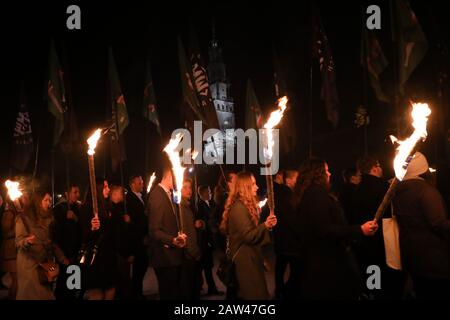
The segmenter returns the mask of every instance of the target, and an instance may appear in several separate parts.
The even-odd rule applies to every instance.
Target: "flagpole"
[[[395,117],[396,133],[397,137],[400,136],[399,102],[400,86],[399,80],[398,57],[398,40],[396,36],[396,32],[397,26],[394,13],[394,0],[389,0],[390,12],[391,34],[391,39],[393,46],[393,60],[392,58],[393,63],[393,67],[394,83],[393,87],[394,91],[393,98],[394,96],[394,107]]]
[[[365,26],[364,4],[361,8],[361,40],[362,56],[363,62],[362,60],[363,93],[363,108],[368,109],[368,89],[367,58],[367,51],[364,34],[365,34],[365,30],[366,24]],[[367,123],[365,120],[363,129],[364,131],[364,155],[367,156],[368,154],[368,132]]]
[[[53,146],[51,150],[51,180],[52,198],[52,206],[56,205],[55,204],[55,185],[54,168],[54,163],[55,147]]]
[[[311,0],[310,4],[311,6],[311,30],[310,55],[310,64],[309,87],[309,95],[310,97],[308,115],[309,120],[308,129],[309,142],[308,155],[310,159],[312,156],[312,147],[313,125],[313,60],[314,32],[314,5]]]
[[[119,164],[121,183],[122,187],[125,188],[124,177],[123,170],[122,151],[123,153],[122,146],[122,138],[118,131],[119,130],[118,113],[118,108],[117,103],[114,103],[115,115],[115,132],[117,139],[119,153],[120,159]],[[124,208],[124,212],[126,215],[127,211],[127,204],[126,197],[125,195],[123,200]]]

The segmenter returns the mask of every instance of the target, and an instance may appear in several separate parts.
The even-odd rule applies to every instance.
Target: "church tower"
[[[234,129],[235,127],[234,102],[230,94],[230,84],[226,76],[226,71],[222,56],[222,50],[219,46],[216,37],[214,24],[213,23],[212,32],[212,39],[210,43],[209,53],[208,74],[210,89],[220,128],[219,128],[225,136],[225,129]],[[234,144],[233,134],[226,138],[226,141],[216,141],[216,147],[219,157],[223,156],[225,148],[225,143]],[[215,150],[208,150],[215,147],[211,144],[209,144],[205,147],[208,152],[215,154]]]

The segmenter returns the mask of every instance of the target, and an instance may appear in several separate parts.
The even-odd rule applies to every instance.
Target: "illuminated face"
[[[51,203],[51,198],[50,194],[46,193],[44,197],[41,202],[41,207],[43,211],[48,211],[50,209]]]
[[[257,195],[258,186],[257,186],[255,178],[252,176],[251,178],[252,184],[251,188],[252,194],[255,198]]]
[[[123,202],[124,198],[123,188],[115,188],[111,193],[111,200],[112,202],[117,204],[118,203]]]
[[[139,176],[134,179],[132,184],[132,188],[134,192],[142,192],[144,189],[144,182],[142,178],[142,177]]]
[[[80,191],[78,187],[72,187],[69,194],[69,201],[70,203],[74,203],[78,201],[80,198]]]
[[[326,175],[327,183],[331,183],[330,182],[331,173],[329,172],[329,168],[327,163],[325,163],[325,171]]]
[[[181,189],[182,198],[187,199],[185,200],[190,200],[192,196],[192,186],[190,182],[185,181],[183,184],[182,191]]]
[[[108,198],[108,197],[110,193],[110,189],[107,181],[105,179],[103,187],[103,196],[105,199]]]

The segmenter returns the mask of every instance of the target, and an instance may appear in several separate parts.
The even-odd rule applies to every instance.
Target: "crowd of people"
[[[330,185],[330,170],[326,161],[315,158],[305,160],[297,170],[284,170],[274,177],[274,211],[260,207],[256,178],[251,172],[223,172],[213,190],[207,185],[196,185],[188,178],[184,179],[180,200],[174,194],[174,181],[170,165],[163,166],[159,180],[148,194],[144,194],[144,182],[141,175],[131,176],[127,187],[98,176],[96,183],[97,203],[93,203],[90,188],[81,202],[80,187],[74,184],[53,207],[50,193],[45,191],[32,192],[24,185],[22,197],[15,201],[6,198],[0,202],[2,235],[0,259],[3,278],[8,275],[9,299],[28,300],[86,300],[144,299],[143,282],[148,267],[153,268],[158,282],[159,299],[164,300],[199,300],[204,286],[208,295],[223,295],[225,299],[255,300],[280,299],[351,299],[355,300],[423,298],[450,298],[450,221],[445,202],[434,184],[425,156],[418,151],[409,165],[406,176],[398,185],[391,205],[385,212],[384,217],[395,216],[398,222],[402,270],[394,269],[386,263],[385,243],[382,220],[374,220],[375,213],[389,187],[378,160],[371,157],[362,157],[354,167],[343,172],[344,184],[337,192]],[[219,291],[213,271],[217,255],[227,257],[232,263],[237,286],[227,288],[227,293]],[[81,289],[68,289],[66,267],[76,264],[82,271]],[[366,285],[368,267],[376,265],[380,269],[381,287],[374,289]],[[274,277],[275,293],[269,292],[266,280],[270,252],[275,256]],[[60,273],[52,280],[48,275],[56,268]]]

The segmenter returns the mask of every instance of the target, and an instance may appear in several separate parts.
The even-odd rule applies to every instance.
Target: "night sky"
[[[150,128],[150,145],[153,155],[148,164],[150,171],[157,166],[161,146],[167,142],[172,131],[184,124],[179,112],[182,100],[177,51],[177,36],[181,37],[187,48],[189,23],[193,24],[198,36],[204,60],[208,60],[207,52],[211,36],[211,26],[214,18],[218,42],[222,48],[235,105],[237,127],[244,126],[245,86],[248,77],[252,80],[262,108],[266,113],[275,106],[272,47],[278,51],[284,68],[291,102],[289,115],[295,121],[298,140],[295,150],[282,159],[282,167],[297,167],[306,156],[308,148],[310,44],[311,38],[310,1],[275,1],[271,2],[251,1],[178,1],[168,2],[144,1],[95,2],[91,1],[53,2],[40,1],[27,4],[8,4],[2,11],[0,26],[2,37],[1,79],[2,123],[0,130],[0,177],[2,181],[9,173],[9,152],[16,113],[18,109],[20,83],[24,80],[35,142],[40,132],[40,155],[38,163],[38,175],[43,185],[48,185],[50,170],[50,153],[53,119],[43,98],[46,87],[47,62],[50,39],[54,39],[61,60],[67,65],[65,73],[70,83],[70,94],[77,117],[80,134],[79,146],[70,159],[71,180],[83,185],[87,182],[88,174],[84,142],[91,131],[104,123],[107,109],[107,47],[112,45],[130,117],[130,124],[124,133],[128,160],[125,164],[125,174],[138,173],[144,174],[144,136],[145,121],[141,116],[145,60],[150,58],[163,135],[162,143],[154,127]],[[388,1],[317,1],[335,61],[341,115],[338,128],[334,131],[326,119],[324,107],[320,100],[320,81],[317,64],[313,68],[313,154],[324,158],[329,162],[333,174],[339,177],[340,170],[353,164],[357,157],[363,153],[363,131],[353,124],[355,110],[364,100],[364,84],[360,62],[361,11],[369,4],[378,4],[382,11],[382,30],[378,33],[386,56],[390,62],[393,55]],[[426,57],[416,70],[408,83],[406,98],[421,99],[437,103],[437,73],[448,65],[449,56],[442,60],[438,49],[449,45],[450,24],[444,1],[411,1],[411,5],[428,39],[429,49]],[[377,101],[369,85],[366,104],[371,118],[369,129],[369,152],[379,155],[388,172],[394,149],[388,139],[389,134],[395,133],[392,106]],[[433,164],[443,162],[444,139],[437,129],[438,117],[431,117],[430,136],[423,149]],[[71,4],[78,4],[81,9],[81,30],[66,30],[66,7]],[[60,190],[65,184],[64,157],[56,150],[56,187]],[[108,150],[100,145],[96,157],[98,173],[103,174]],[[210,168],[202,182],[213,184],[215,179]],[[26,172],[32,174],[34,163],[33,158]],[[386,72],[389,79],[391,73],[391,64]]]

